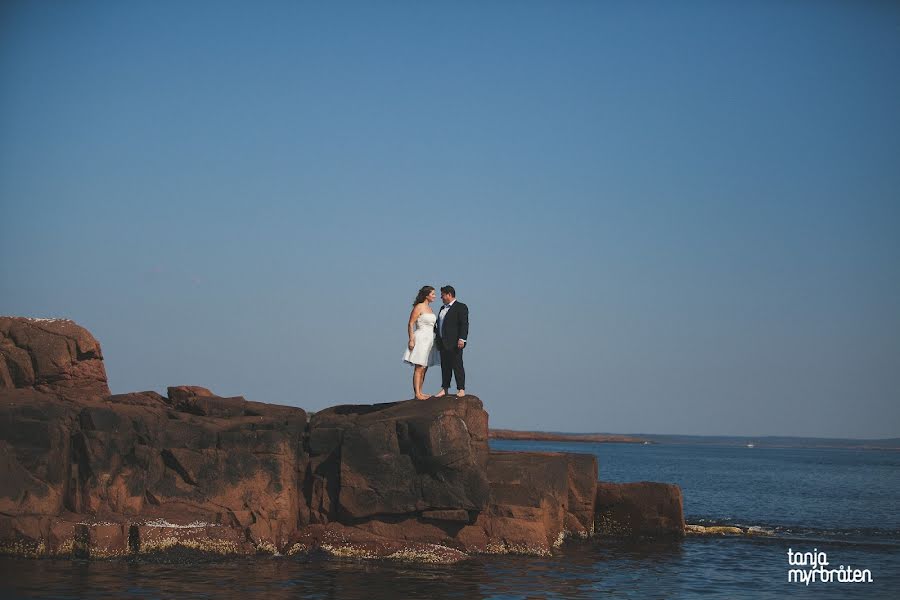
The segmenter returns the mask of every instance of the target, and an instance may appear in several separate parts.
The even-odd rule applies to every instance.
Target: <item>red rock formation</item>
[[[31,388],[65,398],[110,395],[100,345],[88,331],[67,319],[39,319],[19,317],[0,317],[0,352],[4,360],[0,361],[0,390],[19,388]]]
[[[451,562],[477,552],[549,553],[567,537],[593,535],[596,507],[605,533],[663,534],[683,528],[680,492],[675,486],[622,488],[597,483],[597,458],[588,454],[489,452],[488,417],[479,399],[473,396],[367,405],[337,405],[308,417],[303,409],[222,397],[198,386],[169,386],[166,397],[152,391],[110,395],[99,345],[87,331],[71,322],[0,317],[0,552],[20,555],[109,557],[178,550],[226,554],[323,552],[335,555]]]
[[[315,521],[349,520],[366,518],[381,514],[400,515],[430,511],[450,510],[479,511],[485,508],[489,499],[489,486],[484,470],[488,455],[487,416],[479,398],[448,396],[425,402],[400,402],[371,405],[346,405],[331,407],[315,414],[309,425],[310,477],[310,504],[317,511]]]

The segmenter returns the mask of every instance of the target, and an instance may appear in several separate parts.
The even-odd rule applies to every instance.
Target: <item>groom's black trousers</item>
[[[440,353],[442,376],[442,388],[449,389],[451,382],[451,376],[455,376],[457,389],[465,389],[465,372],[463,364],[463,349],[452,348],[448,350],[443,348],[438,349]]]

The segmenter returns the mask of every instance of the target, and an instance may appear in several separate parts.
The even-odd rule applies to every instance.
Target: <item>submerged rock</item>
[[[697,524],[685,524],[685,535],[714,536],[745,535],[748,536],[767,536],[771,535],[770,531],[759,527],[749,527],[729,526],[719,525],[705,526]]]

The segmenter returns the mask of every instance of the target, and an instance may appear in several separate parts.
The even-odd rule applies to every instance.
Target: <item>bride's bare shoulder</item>
[[[411,314],[411,318],[416,318],[422,314],[431,313],[430,307],[425,303],[419,303],[413,307]]]

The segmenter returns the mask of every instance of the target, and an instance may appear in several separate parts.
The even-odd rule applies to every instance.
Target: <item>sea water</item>
[[[689,537],[680,541],[568,541],[553,557],[482,556],[454,565],[422,565],[391,562],[308,558],[262,557],[196,562],[152,563],[148,562],[0,559],[0,598],[295,598],[679,598],[899,598],[900,589],[900,452],[835,448],[749,448],[734,444],[592,444],[493,440],[493,449],[589,452],[599,457],[599,479],[618,482],[645,480],[676,483],[682,487],[686,520],[691,524],[748,526],[759,535],[731,537]],[[872,582],[846,582],[823,571],[867,570]],[[815,580],[809,581],[812,565],[789,564],[789,553],[808,553],[817,560]]]

